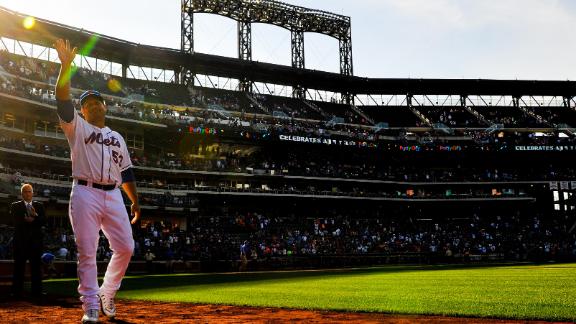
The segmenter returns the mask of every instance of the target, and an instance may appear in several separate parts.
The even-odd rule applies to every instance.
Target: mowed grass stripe
[[[455,267],[390,267],[344,271],[274,273],[206,274],[136,277],[126,278],[117,298],[162,301],[311,309],[460,316],[525,319],[562,320],[576,321],[576,265],[511,266],[471,268]]]

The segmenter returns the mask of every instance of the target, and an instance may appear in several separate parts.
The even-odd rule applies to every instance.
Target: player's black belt
[[[114,184],[105,185],[103,184],[93,183],[89,184],[88,181],[78,179],[77,182],[80,185],[86,186],[90,186],[94,188],[106,191],[114,190],[116,187],[116,185]]]

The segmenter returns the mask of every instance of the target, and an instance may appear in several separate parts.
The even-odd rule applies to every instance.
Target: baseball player
[[[70,146],[71,152],[73,185],[70,198],[69,215],[78,250],[78,270],[79,284],[78,289],[84,312],[82,323],[98,322],[100,307],[106,316],[112,317],[116,315],[114,298],[133,254],[134,244],[130,222],[119,187],[123,189],[131,201],[132,225],[141,217],[134,175],[129,154],[123,137],[118,133],[105,126],[106,105],[102,97],[98,91],[88,90],[80,96],[82,119],[71,103],[70,90],[71,67],[78,48],[71,48],[68,40],[58,39],[55,44],[61,64],[60,72],[56,86],[57,110],[61,126]],[[98,287],[96,257],[100,228],[108,239],[113,255],[108,265],[102,286]]]

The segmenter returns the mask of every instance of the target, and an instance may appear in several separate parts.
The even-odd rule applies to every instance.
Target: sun
[[[22,23],[24,28],[29,30],[33,28],[34,27],[36,22],[34,17],[29,16],[25,18],[24,18]]]

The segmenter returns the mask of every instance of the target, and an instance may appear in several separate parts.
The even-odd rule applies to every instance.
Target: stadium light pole
[[[181,50],[185,53],[190,55],[194,53],[194,41],[193,36],[194,32],[193,27],[193,0],[181,0]],[[195,77],[191,70],[187,67],[183,66],[180,72],[180,83],[189,86],[193,86]]]
[[[252,59],[252,53],[251,22],[248,20],[238,20],[238,57],[240,60],[251,61]],[[239,83],[239,90],[243,92],[251,93],[253,89],[253,83],[245,74],[241,79]]]

